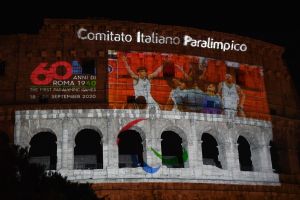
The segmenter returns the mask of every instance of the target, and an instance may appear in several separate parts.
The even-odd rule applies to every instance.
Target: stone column
[[[108,138],[104,139],[106,140],[103,139],[105,137],[103,136],[102,141],[101,139],[102,149],[102,153],[103,157],[102,155],[103,163],[103,169],[105,169],[108,167],[109,161],[108,163],[109,159],[108,161],[109,153],[109,147]]]
[[[153,167],[154,167],[162,165],[162,159],[155,155],[155,153],[150,149],[152,148],[156,151],[162,154],[161,147],[161,138],[147,138],[146,141],[146,149],[143,150],[146,151],[146,158],[145,160],[147,164]]]
[[[162,158],[160,158],[152,151],[154,150],[158,152],[161,156],[162,154],[161,141],[162,143],[161,134],[162,134],[158,128],[159,127],[161,126],[161,121],[158,120],[160,119],[152,120],[154,119],[150,119],[146,121],[145,120],[144,126],[145,130],[149,130],[149,133],[145,133],[145,139],[146,145],[142,145],[144,146],[144,150],[146,153],[146,157],[145,161],[149,166],[153,167],[162,166]],[[153,150],[151,150],[152,147]]]
[[[62,169],[62,142],[63,141],[59,140],[57,142],[57,157],[56,170],[58,170]]]
[[[105,154],[103,154],[103,161],[104,163],[107,162],[107,165],[106,165],[108,169],[118,169],[119,167],[118,162],[119,164],[118,151],[118,146],[117,141],[119,126],[117,119],[115,119],[108,117],[107,122],[107,132],[108,139],[107,137],[108,143],[107,147],[103,146],[103,150],[104,152],[106,148],[107,149],[106,158],[105,156],[104,158]]]
[[[265,158],[264,166],[263,164],[263,168],[262,170],[266,172],[270,172],[270,173],[274,171],[273,169],[271,155],[270,148],[272,147],[268,144],[267,144],[263,146],[263,152],[262,150],[263,154],[262,159],[264,160]]]
[[[226,148],[226,144],[227,143],[223,142],[221,143],[217,146],[218,150],[218,159],[221,163],[222,167],[222,169],[228,170],[228,164],[226,154],[227,156]]]
[[[221,145],[223,145],[225,150],[226,166],[228,170],[236,171],[240,171],[239,157],[238,152],[238,144],[234,142],[225,142]]]
[[[254,167],[254,171],[269,172],[273,173],[271,157],[270,152],[270,146],[267,144],[261,144],[263,145],[258,145],[251,149],[253,165]]]
[[[21,127],[21,120],[20,115],[16,115],[15,123],[14,134],[14,144],[21,145],[21,141],[19,140],[21,140],[20,136],[21,132],[20,134],[21,130],[20,131]],[[19,111],[18,112],[19,114]]]
[[[189,167],[190,168],[194,168],[199,167],[203,164],[202,162],[202,158],[201,143],[199,148],[197,139],[195,138],[191,138],[191,141],[188,141],[187,144],[183,145],[183,149],[184,147],[188,152],[188,158],[186,162],[184,164],[185,168]]]
[[[185,124],[186,131],[186,141],[183,140],[183,144],[182,147],[187,149],[188,154],[188,158],[186,162],[184,162],[184,167],[187,168],[196,168],[202,166],[202,157],[201,144],[199,149],[196,133],[196,121],[194,120],[190,120],[189,122]],[[201,162],[198,161],[199,157],[201,160]]]
[[[29,119],[28,121],[23,119],[20,120],[23,120],[17,123],[16,124],[17,127],[16,127],[14,135],[14,144],[20,145],[22,147],[28,147],[28,151],[30,148],[30,141],[33,136],[32,135],[30,131]]]
[[[202,167],[203,165],[203,161],[202,146],[202,142],[204,142],[200,139],[195,141],[196,142],[195,147],[196,152],[195,157],[191,158],[194,160],[194,166],[192,167]],[[191,159],[190,157],[189,159]]]
[[[65,170],[68,169],[70,170],[74,168],[74,149],[75,141],[70,141],[69,137],[69,133],[68,129],[64,129],[63,131],[62,140],[62,160],[61,169]]]

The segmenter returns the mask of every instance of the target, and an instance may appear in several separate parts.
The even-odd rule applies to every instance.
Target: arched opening
[[[143,150],[142,139],[140,135],[137,131],[133,130],[122,131],[118,136],[118,141],[117,139],[119,154],[119,168],[133,168],[137,167],[144,166]]]
[[[9,144],[9,138],[7,134],[3,131],[0,131],[0,145],[5,145]]]
[[[270,147],[270,151],[272,166],[273,170],[275,173],[279,173],[279,164],[278,149],[277,147],[273,141],[270,141],[269,145]]]
[[[162,142],[161,140],[162,158],[162,164],[168,167],[169,168],[184,168],[183,150],[182,145],[182,138],[176,133],[172,131],[164,131],[161,136]]]
[[[218,145],[218,144],[214,137],[207,133],[203,133],[202,138],[201,136],[202,144],[202,150],[203,164],[206,165],[210,165],[215,166],[219,168],[222,168],[220,161],[218,159],[219,152],[217,147]]]
[[[29,159],[30,162],[33,163],[39,164],[45,166],[46,171],[47,170],[54,170],[56,169],[57,157],[57,146],[56,142],[57,140],[56,135],[50,132],[41,132],[32,137],[32,138],[30,142]]]
[[[240,170],[243,171],[253,171],[253,166],[251,158],[251,154],[250,145],[246,139],[242,136],[239,136],[238,141],[237,139],[238,146],[239,160],[240,166]]]
[[[100,134],[96,131],[91,129],[85,129],[81,131],[76,135],[75,139],[75,143],[76,145],[74,149],[74,169],[102,169],[103,167],[103,150],[102,145],[101,138]]]

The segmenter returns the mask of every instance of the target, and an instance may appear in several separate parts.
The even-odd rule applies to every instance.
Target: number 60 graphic
[[[40,63],[32,72],[30,77],[33,84],[38,85],[46,85],[52,82],[54,79],[59,80],[64,80],[69,79],[72,75],[72,68],[71,64],[65,61],[59,61],[54,63],[48,68],[47,69],[48,63],[46,62]],[[59,67],[64,67],[65,69],[66,70],[64,75],[61,75],[57,73],[57,68]]]

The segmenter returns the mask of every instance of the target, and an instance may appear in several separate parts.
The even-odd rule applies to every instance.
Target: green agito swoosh
[[[178,159],[177,157],[166,159],[168,158],[163,158],[163,156],[157,151],[151,147],[150,149],[156,156],[162,160],[164,164],[173,165],[171,164],[176,164],[178,163]],[[184,147],[183,150],[183,155],[182,153],[183,162],[186,162],[188,159],[188,153],[186,149]]]

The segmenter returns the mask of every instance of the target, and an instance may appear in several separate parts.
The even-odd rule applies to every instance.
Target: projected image
[[[91,59],[87,59],[83,60],[62,61],[50,62],[43,62],[38,64],[33,70],[30,75],[31,86],[30,89],[30,100],[37,100],[41,103],[46,103],[57,100],[79,100],[86,99],[88,100],[96,98],[96,70],[95,61]]]
[[[122,52],[109,50],[108,55],[109,104],[110,108],[123,109],[151,109],[184,112],[195,112],[215,114],[224,114],[233,116],[257,118],[260,119],[269,119],[269,111],[267,103],[263,77],[263,72],[262,67],[203,57],[184,55],[160,53],[148,52]]]

